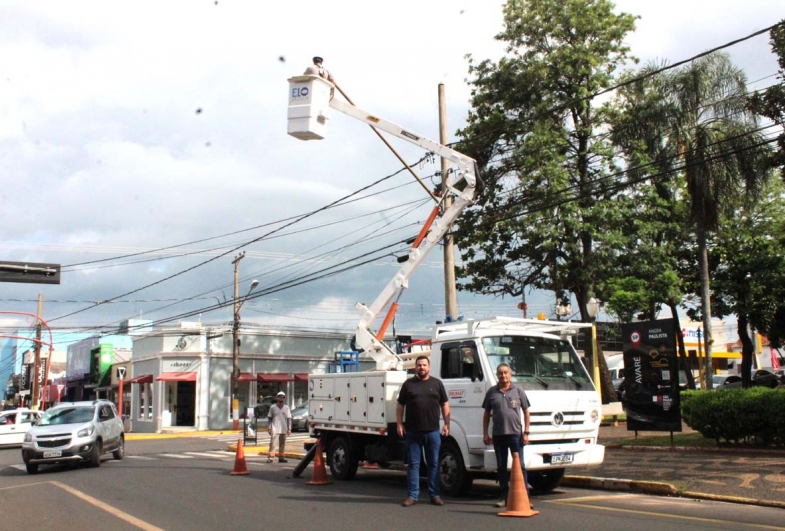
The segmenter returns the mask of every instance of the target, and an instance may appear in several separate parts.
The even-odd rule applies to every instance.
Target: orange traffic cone
[[[530,517],[539,514],[539,511],[532,510],[528,495],[528,489],[523,477],[519,456],[517,452],[512,452],[513,461],[506,510],[497,514],[500,516],[511,516]]]
[[[236,458],[234,468],[230,475],[248,475],[249,473],[246,466],[246,462],[243,449],[243,440],[241,437],[238,441],[236,453]]]
[[[311,481],[307,482],[307,485],[325,485],[333,483],[326,478],[326,470],[322,454],[323,454],[323,449],[321,443],[321,439],[318,439],[317,445]]]
[[[381,468],[379,464],[375,462],[365,460],[362,469],[379,469]]]

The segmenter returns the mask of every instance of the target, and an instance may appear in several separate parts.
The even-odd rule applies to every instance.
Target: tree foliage
[[[461,225],[473,228],[458,235],[465,265],[460,269],[464,289],[495,295],[518,295],[525,286],[575,294],[584,320],[588,318],[585,306],[601,273],[594,255],[603,236],[600,228],[621,215],[612,199],[619,193],[609,177],[616,172],[612,147],[603,132],[608,123],[609,109],[592,105],[592,95],[611,86],[621,65],[630,58],[623,38],[634,29],[634,16],[613,13],[613,4],[605,0],[535,0],[517,2],[510,0],[504,8],[504,30],[495,38],[507,43],[506,55],[499,62],[470,60],[472,107],[466,128],[459,132],[464,149],[478,160],[485,185],[475,206],[466,212]]]
[[[778,26],[771,31],[771,47],[778,59],[779,69],[777,77],[778,83],[770,87],[763,92],[756,92],[750,96],[750,108],[756,113],[771,120],[780,126],[785,126],[785,78],[785,19]],[[785,181],[785,133],[781,132],[778,137],[777,144],[778,150],[772,153],[770,164],[774,167],[779,167],[783,181]]]

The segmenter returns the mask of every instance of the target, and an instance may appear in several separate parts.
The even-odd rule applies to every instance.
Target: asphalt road
[[[197,530],[315,529],[378,531],[389,529],[480,529],[492,525],[494,529],[565,529],[598,530],[635,528],[639,531],[660,531],[677,527],[690,530],[743,529],[785,529],[782,509],[634,494],[562,488],[550,494],[533,496],[530,500],[541,513],[522,522],[517,518],[500,518],[492,505],[497,495],[497,486],[491,481],[478,481],[469,498],[447,498],[445,507],[435,507],[423,502],[409,509],[398,506],[405,496],[405,476],[399,471],[361,470],[353,481],[321,486],[307,486],[313,468],[308,467],[304,478],[292,478],[293,460],[286,464],[265,464],[265,456],[245,455],[249,476],[230,476],[236,458],[225,450],[228,438],[193,438],[127,442],[127,457],[121,462],[107,457],[99,469],[67,466],[43,467],[38,475],[26,475],[18,449],[0,449],[0,511],[3,529],[92,529]]]

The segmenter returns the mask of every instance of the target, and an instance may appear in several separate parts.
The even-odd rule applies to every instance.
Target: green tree
[[[772,50],[778,58],[779,70],[777,77],[778,83],[770,87],[763,92],[756,92],[750,96],[750,108],[756,113],[771,120],[780,126],[785,126],[785,86],[783,82],[785,78],[785,19],[770,32]],[[778,150],[772,153],[771,165],[780,168],[783,181],[785,181],[785,132],[781,132],[777,140]]]
[[[754,344],[748,330],[749,326],[770,337],[777,345],[782,340],[777,330],[777,315],[785,312],[785,195],[782,184],[774,180],[766,189],[759,203],[752,205],[737,204],[738,208],[733,215],[723,217],[713,253],[718,263],[712,273],[713,309],[719,317],[735,314],[738,318],[738,333],[742,343],[742,377],[744,388],[751,385],[750,377]]]
[[[628,102],[638,116],[646,114],[647,122],[639,125],[650,129],[641,140],[654,143],[672,162],[672,170],[684,172],[691,221],[696,233],[700,281],[700,316],[703,321],[706,338],[706,368],[711,368],[711,301],[708,248],[709,236],[719,228],[720,215],[738,195],[753,201],[766,177],[764,169],[765,143],[757,129],[756,117],[748,110],[746,94],[746,78],[743,72],[734,66],[726,54],[715,53],[699,59],[680,69],[663,73],[642,82],[651,87],[640,104],[647,106],[646,110],[636,109],[636,102]],[[711,371],[706,370],[706,388],[711,389]],[[651,130],[659,132],[656,136],[651,134]]]
[[[613,4],[606,0],[511,0],[503,7],[504,30],[495,38],[507,44],[506,55],[496,63],[486,59],[476,64],[470,57],[472,104],[467,127],[459,132],[464,150],[478,160],[485,185],[474,207],[465,212],[460,227],[472,227],[457,234],[464,262],[458,273],[463,278],[462,289],[497,295],[519,295],[525,286],[575,294],[583,321],[590,320],[586,305],[605,269],[595,258],[595,250],[602,245],[603,227],[616,217],[614,198],[620,192],[605,181],[619,169],[614,166],[613,149],[605,133],[608,122],[609,108],[593,105],[591,96],[613,85],[618,68],[630,59],[624,37],[634,29],[634,16],[613,13]],[[603,356],[597,356],[603,377],[603,397],[613,396]]]

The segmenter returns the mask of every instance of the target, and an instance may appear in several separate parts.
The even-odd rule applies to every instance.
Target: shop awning
[[[257,373],[257,381],[264,382],[288,382],[296,380],[291,374],[285,373]]]
[[[253,375],[255,374],[243,372],[239,374],[238,382],[244,382],[257,381],[257,377]]]
[[[294,376],[295,381],[308,381],[308,373],[295,373]]]
[[[177,372],[163,373],[155,379],[158,381],[173,381],[178,382],[182,381],[195,382],[197,374],[194,370],[194,372]]]
[[[128,381],[130,382],[127,383],[134,384],[145,384],[152,383],[153,381],[153,375],[151,374],[144,374],[146,375],[141,375],[134,378]]]

